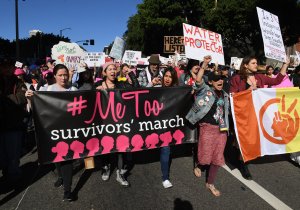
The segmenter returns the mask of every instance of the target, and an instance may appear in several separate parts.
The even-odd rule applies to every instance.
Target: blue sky
[[[19,39],[29,37],[29,31],[35,29],[39,30],[45,33],[51,33],[59,35],[61,29],[67,28],[71,28],[71,30],[65,30],[61,33],[73,42],[81,40],[91,39],[95,40],[95,46],[83,46],[89,51],[102,51],[104,46],[108,45],[114,40],[116,36],[122,37],[127,28],[127,22],[130,16],[136,14],[137,10],[137,4],[141,4],[143,0],[59,0],[19,0]],[[15,39],[15,0],[0,0],[0,37],[11,40]]]

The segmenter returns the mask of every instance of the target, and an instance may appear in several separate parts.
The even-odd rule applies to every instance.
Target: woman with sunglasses
[[[206,188],[215,196],[220,196],[220,192],[214,185],[215,180],[217,173],[219,167],[225,165],[224,154],[223,155],[227,137],[229,105],[229,96],[223,89],[223,82],[221,74],[217,71],[210,72],[208,75],[208,85],[204,82],[203,75],[206,68],[211,58],[205,57],[202,65],[199,71],[198,71],[194,87],[195,89],[195,101],[192,108],[188,113],[186,117],[189,122],[194,125],[194,124],[199,123],[200,134],[198,144],[198,164],[200,167],[205,166],[209,167],[207,173]],[[201,177],[201,170],[200,175]]]

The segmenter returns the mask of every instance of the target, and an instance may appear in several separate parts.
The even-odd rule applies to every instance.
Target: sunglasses
[[[222,75],[214,75],[216,76],[212,79],[214,82],[218,82],[217,81],[225,79],[226,77]]]

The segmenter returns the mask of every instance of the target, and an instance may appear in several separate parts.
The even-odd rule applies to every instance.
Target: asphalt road
[[[128,177],[131,187],[125,189],[117,183],[115,170],[112,174],[108,182],[102,182],[98,159],[96,160],[97,168],[85,170],[81,161],[77,161],[74,165],[73,190],[78,199],[70,203],[62,201],[63,189],[53,187],[56,176],[53,165],[38,165],[36,147],[30,148],[22,158],[21,163],[23,174],[22,180],[18,183],[9,184],[0,179],[0,209],[99,209],[128,209],[132,210],[139,209],[145,210],[152,209],[173,209],[177,210],[208,209],[300,209],[300,203],[298,190],[300,189],[300,172],[299,167],[292,163],[286,155],[264,157],[252,162],[249,167],[255,181],[246,181],[240,176],[239,171],[235,168],[234,151],[230,148],[226,150],[227,166],[219,169],[215,185],[221,191],[222,195],[216,198],[205,189],[205,174],[200,178],[193,176],[193,162],[191,156],[191,144],[177,146],[172,148],[172,160],[170,176],[173,187],[169,189],[163,189],[161,182],[161,176],[158,149],[154,150],[134,153],[135,164]]]

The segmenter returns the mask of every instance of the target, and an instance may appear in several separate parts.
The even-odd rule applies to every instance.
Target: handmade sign
[[[184,42],[185,48],[185,53],[187,58],[190,58],[198,60],[202,60],[204,56],[211,55],[212,57],[212,62],[216,63],[217,62],[218,64],[225,65],[224,60],[224,54],[222,40],[221,35],[217,33],[201,28],[187,24],[183,23]]]
[[[139,63],[138,62],[141,58],[141,53],[142,55],[141,51],[138,51],[126,50],[123,56],[122,61],[124,63],[128,63],[126,64],[135,66]]]
[[[278,17],[275,15],[269,12],[258,7],[256,7],[260,25],[262,35],[263,39],[265,55],[267,58],[271,58],[278,61],[285,62],[286,60],[286,54],[283,41]]]
[[[99,67],[105,63],[105,53],[103,52],[87,52],[85,58],[85,63],[86,63],[88,67]]]
[[[184,47],[184,37],[182,36],[164,36],[164,53],[174,53],[176,51],[180,53],[184,53],[185,52]]]
[[[84,61],[86,53],[78,44],[74,43],[69,43],[61,41],[58,44],[53,46],[52,51],[52,59],[56,60],[56,64],[62,64],[66,65],[69,69],[74,69],[74,70],[79,72],[83,71],[84,67]]]

